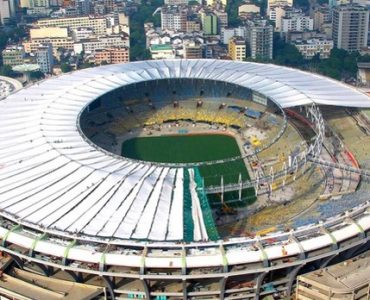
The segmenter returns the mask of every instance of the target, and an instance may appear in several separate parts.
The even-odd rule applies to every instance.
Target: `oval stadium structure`
[[[17,91],[0,102],[0,250],[13,258],[16,268],[44,275],[104,287],[108,299],[261,299],[268,295],[291,296],[297,275],[349,258],[369,248],[370,215],[366,169],[348,149],[340,135],[328,126],[326,118],[337,108],[370,108],[370,97],[349,86],[318,75],[276,65],[216,60],[163,60],[111,65],[78,71],[48,79]],[[135,137],[200,135],[217,133],[235,138],[240,149],[237,155],[189,161],[159,161],[121,154],[121,145]],[[265,223],[257,223],[271,206],[274,211]],[[288,207],[295,211],[288,219],[281,219]],[[315,189],[315,200],[308,203],[312,185]],[[247,230],[239,229],[244,219],[248,221]],[[236,170],[241,162],[245,174]],[[219,173],[223,164],[228,173]],[[303,180],[308,187],[302,192]]]

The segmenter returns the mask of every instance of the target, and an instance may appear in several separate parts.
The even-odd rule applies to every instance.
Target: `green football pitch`
[[[140,137],[129,139],[122,144],[122,155],[129,158],[137,159],[147,161],[169,163],[190,163],[223,159],[240,155],[240,151],[236,140],[231,136],[219,134],[211,134],[207,135],[181,135],[150,137]],[[210,165],[204,165],[199,167],[201,175],[204,179],[205,186],[217,185],[221,185],[221,177],[223,177],[224,184],[233,183],[238,183],[240,173],[243,181],[250,179],[249,175],[243,160],[240,159],[235,161],[225,163]],[[254,198],[254,189],[243,190],[243,197]],[[218,203],[217,196],[211,198]],[[232,196],[239,197],[232,193]]]

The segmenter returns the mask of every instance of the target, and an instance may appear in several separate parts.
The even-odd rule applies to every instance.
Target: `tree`
[[[79,69],[83,69],[90,68],[95,66],[93,63],[86,62],[82,63],[80,66],[79,64]]]
[[[65,73],[72,71],[72,67],[68,64],[66,63],[62,63],[61,66],[61,70],[64,74]]]
[[[16,77],[17,75],[12,69],[12,67],[8,65],[4,65],[0,67],[0,75],[3,76],[12,77]]]
[[[138,6],[138,10],[130,16],[131,23],[130,46],[131,44],[130,53],[130,60],[140,60],[148,58],[146,47],[146,41],[144,29],[144,22],[153,22],[154,26],[160,26],[160,18],[157,14],[153,16],[154,11],[159,7],[163,5],[163,0],[154,0],[152,1],[143,1],[142,5]]]
[[[34,80],[39,80],[44,78],[46,76],[40,71],[37,71],[30,73],[30,78]]]
[[[305,62],[302,55],[295,46],[290,44],[284,43],[281,48],[277,48],[275,52],[275,54],[274,63],[282,65],[284,65],[296,67],[303,66]]]

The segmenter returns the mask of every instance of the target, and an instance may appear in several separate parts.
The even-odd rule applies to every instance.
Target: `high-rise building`
[[[53,52],[52,45],[50,44],[44,44],[39,46],[36,52],[36,57],[37,63],[40,67],[40,71],[44,73],[52,73],[53,65],[54,65]]]
[[[321,30],[321,28],[323,24],[331,22],[331,13],[329,9],[327,8],[320,7],[320,8],[315,9],[313,13],[314,25],[314,30]]]
[[[208,12],[203,12],[201,15],[202,29],[204,34],[207,35],[216,35],[218,32],[218,20],[216,15],[212,13]]]
[[[220,32],[221,28],[227,27],[228,25],[228,13],[223,11],[215,10],[214,13],[215,14],[217,18],[218,32]]]
[[[338,6],[333,9],[333,18],[332,23],[333,27],[333,31],[332,35],[335,47],[349,51],[358,51],[363,47],[367,46],[368,35],[369,21],[369,10],[365,7],[354,5],[345,5],[341,6]]]
[[[15,17],[16,9],[16,7],[15,0],[0,0],[0,24],[5,24]]]
[[[75,5],[77,10],[78,10],[79,15],[89,15],[91,11],[91,5],[90,0],[77,0],[76,2],[75,0]]]
[[[161,10],[161,28],[164,29],[168,29],[180,31],[186,31],[187,11],[187,9],[181,6],[164,6]]]
[[[11,45],[13,46],[8,46],[2,51],[3,63],[5,65],[16,66],[24,63],[25,53],[24,47],[23,46],[15,45]]]
[[[262,59],[267,60],[272,59],[273,55],[273,26],[268,24],[266,20],[263,20],[258,22],[249,22],[247,28],[247,33],[246,35],[247,43],[250,55],[253,59]]]
[[[244,39],[240,37],[232,37],[234,38],[230,39],[228,46],[228,53],[231,59],[234,60],[240,61],[244,61],[246,57],[246,44]]]

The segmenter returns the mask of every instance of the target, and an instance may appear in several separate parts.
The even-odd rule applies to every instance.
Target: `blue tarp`
[[[249,117],[253,118],[258,119],[260,118],[262,113],[258,111],[253,110],[248,108],[245,113],[246,116]]]

